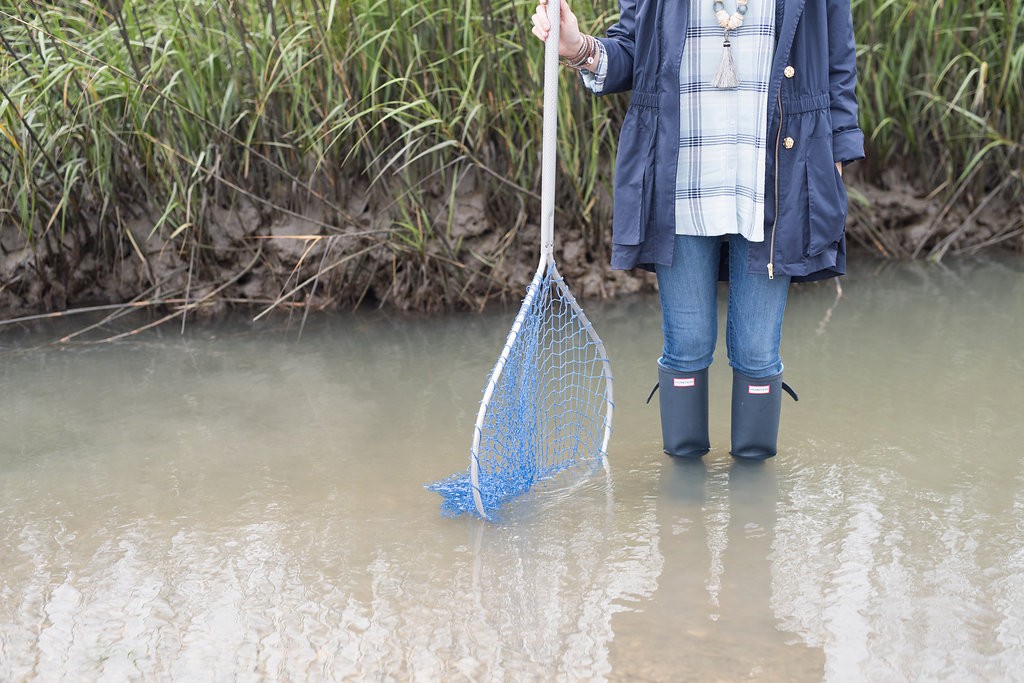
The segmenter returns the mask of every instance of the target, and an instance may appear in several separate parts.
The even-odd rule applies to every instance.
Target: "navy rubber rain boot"
[[[698,458],[709,452],[710,448],[708,425],[708,369],[690,373],[683,373],[665,368],[659,364],[659,384],[655,389],[660,388],[660,410],[664,453],[675,457]]]
[[[776,455],[778,434],[783,390],[787,391],[796,401],[798,398],[793,390],[782,382],[782,373],[762,379],[751,378],[734,369],[732,393],[731,428],[731,455],[739,458],[754,459],[765,459]]]

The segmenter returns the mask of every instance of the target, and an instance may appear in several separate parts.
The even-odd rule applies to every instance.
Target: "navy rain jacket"
[[[863,134],[857,123],[855,48],[849,0],[777,0],[776,47],[769,85],[767,170],[765,194],[765,241],[750,245],[749,272],[790,275],[794,281],[818,280],[845,273],[845,226],[848,194],[834,162],[846,163],[863,158]],[[615,167],[612,268],[619,269],[638,267],[652,270],[655,264],[672,264],[675,230],[675,186],[680,125],[678,74],[692,0],[620,0],[620,19],[601,40],[608,56],[608,71],[602,94],[633,90],[620,135]]]

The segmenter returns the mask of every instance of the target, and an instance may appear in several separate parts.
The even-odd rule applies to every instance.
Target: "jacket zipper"
[[[779,113],[779,127],[777,133],[775,150],[776,154],[774,180],[775,208],[775,214],[771,231],[770,251],[767,267],[769,279],[774,279],[774,267],[773,263],[774,257],[775,233],[780,209],[779,204],[779,173],[780,167],[779,150],[783,121],[783,113],[781,101],[781,92],[777,92],[777,97]]]

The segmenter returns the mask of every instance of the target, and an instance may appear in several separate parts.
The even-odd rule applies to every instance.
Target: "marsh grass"
[[[994,235],[968,233],[976,226],[965,220],[958,229],[937,239],[942,220],[958,202],[971,212],[998,199],[1005,206],[1019,206],[1024,185],[1024,2],[1017,0],[976,1],[852,0],[858,46],[860,122],[870,141],[866,178],[875,183],[883,182],[891,168],[911,177],[916,188],[939,201],[942,207],[924,232],[900,251],[907,255],[940,258],[958,241],[970,245],[981,240],[993,244],[1021,235],[1021,215],[1008,214],[1004,230]]]
[[[263,300],[348,305],[368,300],[405,307],[471,306],[520,287],[515,261],[535,248],[528,226],[538,211],[541,51],[527,29],[533,4],[524,0],[148,0],[78,1],[0,0],[0,225],[8,267],[0,292],[52,310],[86,298],[128,299],[143,292],[197,303],[236,277],[239,288],[224,289],[225,298],[258,300],[250,280],[264,278],[274,284]],[[861,177],[879,183],[897,169],[940,202],[977,207],[993,196],[1012,198],[1020,195],[1024,125],[1022,0],[932,3],[853,0],[859,45],[861,119],[871,147]],[[590,98],[566,75],[560,105],[560,204],[559,233],[583,240],[580,269],[605,259],[614,140],[627,100],[623,97]],[[617,18],[614,1],[578,0],[572,6],[597,34]],[[470,195],[483,196],[488,229],[482,235],[465,230],[459,209]],[[937,226],[904,251],[943,253],[951,244]],[[273,226],[291,218],[316,240],[278,235]],[[95,284],[104,277],[118,281],[113,288]]]
[[[534,211],[538,171],[540,49],[535,51],[522,22],[529,8],[517,2],[409,2],[405,0],[322,0],[210,2],[167,0],[101,3],[0,1],[0,142],[0,222],[18,230],[33,253],[46,252],[51,306],[61,306],[87,253],[114,271],[118,262],[134,258],[151,282],[168,274],[152,259],[153,241],[162,253],[187,254],[188,282],[216,280],[215,207],[231,211],[241,203],[258,206],[261,223],[246,228],[262,234],[275,216],[293,216],[326,235],[356,236],[335,252],[338,258],[367,241],[380,245],[360,275],[338,285],[334,300],[390,299],[398,305],[468,305],[506,288],[493,271],[501,264],[508,239],[489,249],[467,251],[458,232],[457,197],[467,186],[480,186],[498,229],[521,228]],[[573,155],[563,195],[584,199],[583,212],[568,214],[578,229],[594,221],[595,198],[607,183],[611,120],[622,113],[580,98],[562,98],[562,145],[583,134],[589,160]],[[40,271],[32,264],[5,288],[23,287]],[[355,216],[350,206],[368,204],[373,210]],[[182,295],[181,285],[163,293]]]

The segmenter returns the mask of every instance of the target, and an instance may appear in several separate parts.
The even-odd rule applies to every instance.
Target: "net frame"
[[[561,472],[583,461],[599,464],[609,473],[607,454],[614,408],[612,372],[605,346],[558,271],[554,257],[554,205],[556,172],[559,17],[560,1],[547,3],[550,31],[545,44],[540,256],[537,269],[502,351],[489,377],[475,422],[468,474],[457,475],[429,486],[447,498],[444,508],[449,515],[468,511],[468,487],[476,513],[485,519],[492,519],[489,510],[528,490],[538,481],[552,478]],[[590,346],[593,350],[585,363],[601,367],[599,372],[579,372],[585,381],[603,388],[577,389],[582,383],[573,384],[576,397],[556,400],[555,404],[590,401],[593,411],[574,411],[575,415],[584,417],[595,433],[575,438],[571,435],[564,439],[573,451],[572,457],[537,465],[537,453],[533,454],[534,462],[527,466],[521,462],[522,471],[492,487],[487,487],[481,477],[498,473],[485,470],[481,463],[489,428],[487,424],[495,394],[503,391],[506,367],[515,352],[534,353],[537,342],[529,328],[539,307],[550,306],[554,302],[567,308],[573,323],[573,330],[568,339],[585,334],[589,341],[583,347]],[[549,394],[538,401],[524,400],[525,405],[515,417],[542,425],[541,431],[549,430]],[[488,464],[498,461],[500,471],[501,457],[488,459]],[[522,386],[513,384],[512,390],[523,391]],[[599,434],[600,446],[594,447],[596,438]],[[529,339],[523,339],[524,329],[528,332]]]
[[[564,470],[587,461],[600,465],[609,473],[607,450],[611,435],[614,409],[613,378],[609,358],[603,342],[559,273],[555,261],[542,259],[501,353],[489,377],[476,419],[470,457],[469,482],[476,511],[481,517],[489,518],[488,510],[527,490],[536,482],[552,478]],[[533,462],[526,466],[519,462],[525,481],[503,482],[505,487],[486,487],[482,482],[481,453],[500,449],[481,446],[485,437],[496,438],[488,421],[496,394],[507,379],[504,374],[508,362],[517,352],[521,355],[544,354],[552,346],[528,334],[526,339],[520,337],[527,322],[539,323],[538,327],[550,329],[551,311],[557,303],[568,309],[573,319],[571,333],[555,342],[569,347],[578,356],[568,361],[583,369],[566,392],[551,391],[544,395],[524,398],[526,415],[518,416],[524,420],[535,420],[539,438],[534,440]],[[558,426],[552,412],[557,407],[562,415],[568,414],[589,421],[589,425],[578,426],[577,434],[561,434],[561,451],[557,458],[545,457],[550,454],[546,449],[553,431],[567,431]],[[593,350],[587,359],[579,351],[585,344],[576,343],[581,333],[586,335]],[[591,448],[597,440],[583,430],[597,426],[601,445]],[[578,404],[583,404],[597,410],[581,410]],[[572,450],[571,457],[564,455],[565,450]],[[566,409],[564,403],[577,405]],[[507,380],[515,385],[518,378]],[[594,373],[595,366],[599,366],[599,374]],[[485,501],[484,488],[489,488]],[[488,457],[489,465],[496,459]],[[537,376],[545,376],[542,369]]]

